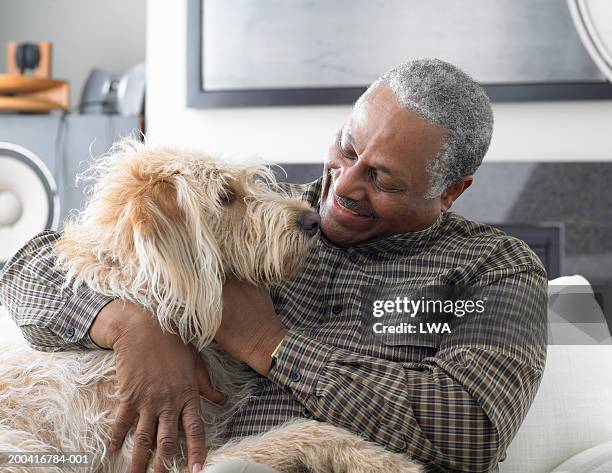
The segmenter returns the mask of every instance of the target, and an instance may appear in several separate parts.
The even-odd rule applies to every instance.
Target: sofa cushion
[[[612,358],[612,346],[553,345],[548,347],[547,363],[544,375],[537,395],[525,420],[507,451],[507,459],[500,464],[500,473],[548,473],[565,460],[591,447],[612,439],[612,370],[609,365]]]
[[[500,465],[500,473],[547,473],[566,460],[583,451],[612,439],[612,371],[609,366],[612,355],[611,337],[602,310],[596,302],[588,281],[580,276],[568,276],[549,282],[549,342],[545,372],[538,392],[525,420],[507,451],[507,458]]]
[[[612,441],[588,449],[578,454],[566,461],[561,465],[554,469],[552,473],[608,473],[612,472]]]

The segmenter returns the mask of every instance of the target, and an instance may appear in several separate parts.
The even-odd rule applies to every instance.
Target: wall
[[[99,67],[120,75],[132,65],[145,60],[145,16],[146,0],[106,0],[102,1],[62,0],[0,0],[0,72],[6,72],[6,43],[10,41],[35,41],[48,40],[53,42],[53,77],[70,80],[71,90],[71,104],[77,105],[80,97],[82,86],[92,68]]]
[[[349,106],[309,107],[290,107],[201,110],[186,108],[186,0],[147,0],[147,77],[148,85],[147,108],[147,131],[152,140],[161,142],[250,155],[257,155],[276,162],[307,162],[320,161],[333,135],[350,113]],[[495,104],[496,126],[492,145],[486,161],[535,161],[612,160],[612,101],[596,102],[559,102]]]

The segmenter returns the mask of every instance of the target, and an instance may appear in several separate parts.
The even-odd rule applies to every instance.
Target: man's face
[[[382,86],[372,92],[352,114],[326,153],[324,175],[320,206],[321,230],[327,238],[338,245],[349,246],[380,237],[427,228],[435,221],[443,209],[442,200],[438,198],[428,199],[424,197],[429,185],[428,163],[439,151],[447,134],[442,128],[429,124],[412,112],[401,108],[392,90],[387,86]]]

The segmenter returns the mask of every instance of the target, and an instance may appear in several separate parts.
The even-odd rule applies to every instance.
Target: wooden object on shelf
[[[67,81],[38,78],[30,76],[6,74],[0,74],[0,111],[27,112],[37,112],[41,113],[48,112],[55,109],[67,110],[69,106],[69,85]]]
[[[49,42],[38,42],[37,44],[39,48],[40,55],[40,59],[38,67],[32,73],[31,77],[35,77],[47,79],[51,78],[51,66],[52,44]],[[7,70],[8,74],[21,76],[22,72],[17,65],[16,58],[16,54],[18,43],[16,42],[9,42],[7,48]]]

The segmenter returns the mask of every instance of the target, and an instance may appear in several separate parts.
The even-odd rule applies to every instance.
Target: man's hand
[[[282,325],[277,316],[267,289],[239,281],[233,278],[228,278],[223,289],[223,314],[222,323],[215,336],[216,340],[225,351],[235,358],[246,363],[257,372],[265,376],[269,373],[271,362],[271,355],[274,350],[287,334],[287,329]]]
[[[131,469],[131,473],[145,473],[151,449],[157,448],[154,464],[155,473],[167,471],[163,461],[169,462],[177,451],[177,438],[180,419],[186,434],[190,471],[200,471],[205,459],[205,443],[204,426],[201,418],[199,394],[214,402],[221,402],[224,396],[212,388],[206,367],[197,352],[192,346],[184,344],[180,337],[162,331],[156,319],[140,306],[132,303],[116,300],[104,307],[89,331],[92,339],[97,345],[115,350],[117,375],[120,392],[120,402],[112,430],[112,437],[109,448],[112,453],[118,451],[132,425],[137,423]]]

